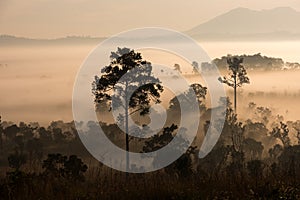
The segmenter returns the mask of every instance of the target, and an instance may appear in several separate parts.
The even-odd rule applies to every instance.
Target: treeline
[[[42,127],[35,123],[26,124],[22,122],[18,125],[6,122],[1,122],[1,181],[0,185],[1,197],[5,199],[33,199],[127,199],[135,198],[146,199],[246,199],[299,199],[300,195],[300,121],[283,122],[283,117],[273,114],[272,110],[250,103],[248,110],[250,119],[240,122],[228,103],[225,124],[221,136],[213,150],[203,159],[198,158],[198,147],[202,144],[199,138],[207,128],[209,124],[210,109],[205,109],[202,115],[205,120],[199,129],[198,138],[183,156],[168,167],[155,172],[143,174],[126,174],[109,168],[94,160],[85,149],[81,143],[73,123],[65,123],[61,121],[53,122],[47,127]],[[178,127],[174,124],[164,128],[158,135],[143,141],[131,138],[131,150],[137,152],[149,152],[166,145],[173,137]],[[109,138],[122,148],[124,135],[117,125],[113,124],[100,123]],[[93,130],[96,122],[90,122],[88,127]]]
[[[271,57],[263,56],[259,53],[258,54],[250,55],[236,55],[233,57],[239,58],[243,58],[244,61],[243,64],[247,70],[254,70],[259,71],[264,70],[262,71],[275,70],[296,69],[300,69],[300,64],[298,63],[284,62],[283,59],[279,58],[275,58]],[[226,69],[227,67],[227,59],[231,57],[232,57],[232,55],[228,55],[220,58],[215,58],[212,62],[220,69]],[[202,63],[201,65],[201,69],[205,71],[209,71],[211,67],[211,63]]]

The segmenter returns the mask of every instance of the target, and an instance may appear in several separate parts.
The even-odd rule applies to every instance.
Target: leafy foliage
[[[110,107],[116,109],[122,105],[122,102],[128,101],[129,107],[131,109],[138,109],[142,115],[149,113],[149,107],[152,100],[155,103],[160,103],[160,94],[163,90],[159,80],[152,75],[152,66],[150,62],[143,60],[141,54],[127,48],[119,48],[116,52],[111,52],[111,63],[102,69],[101,76],[95,76],[95,80],[93,83],[93,93],[95,97],[95,103],[98,104],[104,102],[110,104]],[[112,98],[115,98],[116,105],[111,105]],[[130,97],[127,95],[132,94]]]
[[[249,84],[250,82],[248,76],[247,78],[247,74],[246,70],[242,64],[243,62],[243,58],[240,58],[235,57],[231,58],[228,58],[227,61],[228,66],[229,70],[229,75],[222,78],[219,78],[219,82],[220,81],[226,84],[231,87],[240,87],[244,84]]]

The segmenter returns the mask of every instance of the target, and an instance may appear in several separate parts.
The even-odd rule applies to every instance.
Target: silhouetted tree
[[[195,74],[199,74],[199,69],[200,71],[199,66],[198,62],[194,61],[192,63],[193,71],[191,71]]]
[[[298,145],[300,145],[300,121],[298,120],[292,124],[292,126],[296,131],[296,136],[298,141]]]
[[[258,179],[259,181],[262,177],[263,175],[263,162],[260,160],[254,160],[247,162],[247,168],[249,172],[249,175],[255,179],[255,184],[257,188],[258,183]]]
[[[8,157],[9,166],[14,169],[16,170],[14,171],[19,171],[20,167],[24,164],[26,163],[26,157],[23,153],[18,151],[19,150],[17,150],[16,149],[14,154],[10,154]]]
[[[175,65],[174,63],[174,70],[180,72],[178,73],[182,73],[180,65],[176,63]]]
[[[41,161],[43,156],[43,146],[41,142],[38,138],[34,138],[32,139],[27,141],[26,145],[26,149],[28,153],[28,159],[30,166],[30,170],[34,161]]]
[[[172,126],[166,127],[164,128],[162,133],[156,134],[148,139],[143,147],[143,152],[152,152],[158,150],[167,145],[168,145],[173,138],[174,131],[178,129],[178,126],[174,124],[170,125]],[[173,163],[165,169],[168,173],[176,174],[185,176],[190,175],[191,175],[192,171],[192,162],[191,155],[195,153],[195,151],[196,147],[190,146],[184,154]],[[164,158],[169,155],[170,151],[182,151],[183,148],[187,148],[188,147],[188,143],[184,138],[180,137],[179,141],[176,144],[172,145],[168,152],[163,153],[165,154],[160,154],[160,156],[155,158],[153,161],[153,165],[159,166],[161,162],[162,159],[166,159]]]
[[[3,150],[3,140],[2,136],[3,134],[3,130],[1,116],[0,117],[0,149],[2,154]]]
[[[283,147],[281,145],[277,144],[275,145],[274,146],[274,147],[269,149],[269,152],[268,152],[271,158],[275,160],[280,156],[283,151]]]
[[[193,83],[195,84],[191,84],[189,90],[170,100],[169,105],[170,103],[170,109],[179,110],[181,105],[182,107],[183,105],[187,106],[182,109],[195,109],[190,106],[192,104],[191,101],[193,97],[196,97],[196,99],[198,102],[199,108],[203,108],[204,107],[203,102],[207,93],[207,88],[197,83]]]
[[[84,179],[83,173],[87,171],[87,165],[83,163],[83,161],[75,155],[71,155],[68,160],[65,160],[64,165],[64,175],[68,178],[72,180],[74,180],[83,181]]]
[[[53,128],[52,133],[53,131],[53,137],[54,141],[59,143],[60,142],[64,141],[66,137],[65,136],[63,133],[61,128]]]
[[[39,137],[43,144],[46,144],[50,142],[51,140],[52,142],[52,138],[51,131],[44,128],[45,127],[40,127],[38,130]]]
[[[230,141],[231,141],[232,145],[234,151],[242,153],[242,150],[244,139],[245,126],[243,126],[242,122],[239,122],[237,118],[237,114],[234,112],[233,111],[231,107],[229,106],[226,110],[226,115],[224,127],[223,132],[226,134],[224,135],[229,134],[228,136]]]
[[[281,170],[288,180],[291,180],[295,183],[300,177],[300,146],[298,145],[294,145],[296,146],[291,146],[284,148],[282,153],[278,158],[278,164]]]
[[[95,76],[95,80],[93,83],[93,93],[95,97],[95,103],[107,102],[113,110],[122,106],[122,101],[124,104],[124,120],[126,139],[125,137],[126,145],[126,168],[129,169],[129,131],[128,122],[129,115],[137,112],[141,115],[149,114],[150,104],[151,102],[160,103],[160,94],[163,90],[163,87],[158,83],[160,83],[159,79],[155,78],[152,73],[152,66],[150,62],[143,60],[141,54],[127,48],[118,48],[116,52],[112,52],[110,56],[111,60],[110,64],[102,69],[100,77]],[[115,103],[112,106],[111,102]],[[113,98],[116,101],[112,101]]]
[[[25,141],[29,140],[33,138],[34,134],[33,131],[34,133],[35,128],[33,128],[29,125],[25,124],[27,123],[21,122],[20,122],[19,126],[20,132],[23,136]]]
[[[246,138],[243,142],[243,151],[245,152],[245,156],[249,156],[250,160],[260,159],[264,148],[261,142],[257,142],[257,141],[251,138]]]
[[[286,124],[282,122],[280,122],[280,125],[274,128],[273,129],[270,134],[274,137],[279,139],[282,143],[284,147],[289,147],[290,145],[290,139],[288,135],[289,131],[289,130]]]
[[[250,82],[248,76],[247,78],[247,74],[246,70],[242,64],[243,62],[243,58],[234,57],[232,58],[227,58],[227,63],[229,66],[229,75],[227,76],[221,77],[220,76],[218,80],[223,83],[234,89],[234,109],[236,113],[237,101],[237,97],[236,93],[237,91],[237,87],[241,87],[244,84],[249,84]]]
[[[14,124],[4,129],[4,133],[6,137],[10,140],[14,140],[12,139],[15,138],[17,134],[20,130],[18,126]]]
[[[299,144],[300,146],[300,131],[297,131],[298,146]]]
[[[61,176],[63,175],[64,165],[64,163],[67,159],[67,157],[62,155],[58,153],[59,154],[48,154],[48,155],[47,159],[43,161],[42,168],[43,168],[45,169],[44,173],[49,175],[52,176],[57,176],[55,177]]]
[[[68,157],[61,154],[48,154],[48,158],[47,159],[43,161],[43,166],[41,166],[45,169],[44,173],[51,176],[60,177],[64,177],[71,180],[76,181],[76,180],[81,181],[85,180],[84,179],[83,173],[87,171],[87,165],[83,163],[83,161],[75,155],[72,155]]]

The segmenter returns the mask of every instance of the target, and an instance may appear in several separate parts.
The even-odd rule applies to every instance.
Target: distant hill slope
[[[280,7],[269,10],[264,10],[258,11],[245,8],[237,8],[230,11],[214,18],[205,23],[199,25],[185,32],[195,38],[212,39],[300,39],[300,12],[288,7]]]
[[[62,44],[60,45],[69,44],[98,44],[100,40],[101,41],[105,39],[105,38],[88,37],[72,36],[68,36],[63,38],[51,39],[33,39],[29,38],[19,37],[8,35],[0,35],[0,45],[36,45],[55,44]]]

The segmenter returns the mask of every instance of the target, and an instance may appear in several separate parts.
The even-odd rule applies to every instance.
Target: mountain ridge
[[[254,10],[242,7],[239,7],[217,16],[185,32],[189,35],[193,37],[208,38],[223,38],[225,39],[238,37],[239,38],[263,38],[270,39],[268,37],[282,39],[282,38],[291,39],[300,38],[300,26],[298,25],[300,20],[300,13],[294,9],[289,7],[279,7],[267,10]]]

